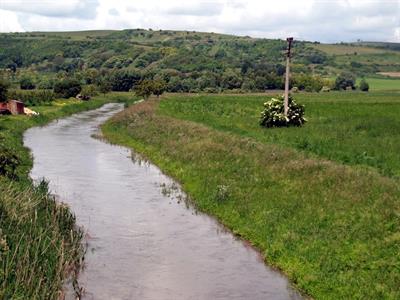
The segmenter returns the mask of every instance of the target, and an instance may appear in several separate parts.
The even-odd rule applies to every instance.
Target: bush
[[[24,90],[32,90],[36,88],[36,87],[31,77],[25,76],[20,79],[20,88]]]
[[[152,85],[152,93],[158,97],[163,94],[166,89],[166,85],[165,81],[161,80],[153,80]]]
[[[335,83],[335,89],[338,90],[346,90],[350,88],[353,89],[355,89],[355,85],[356,79],[354,75],[348,72],[343,72],[336,78]]]
[[[218,89],[214,87],[207,87],[202,90],[206,93],[218,93]]]
[[[43,79],[38,83],[37,88],[40,89],[44,89],[49,90],[53,89],[54,85],[54,81],[53,80]]]
[[[63,79],[65,80],[58,81],[54,86],[54,91],[59,97],[66,98],[74,97],[78,94],[79,94],[82,88],[81,89],[81,85],[78,80],[72,79]]]
[[[323,79],[317,76],[315,76],[304,74],[299,74],[295,76],[294,76],[292,80],[293,84],[294,85],[300,90],[304,90],[308,92],[319,92],[322,88],[324,84]]]
[[[88,97],[92,97],[98,95],[98,91],[95,85],[91,84],[89,85],[87,85],[83,86],[83,87],[80,94],[83,96]]]
[[[106,79],[104,78],[100,80],[97,85],[100,92],[104,94],[104,95],[112,90],[112,84]]]
[[[134,90],[135,94],[140,97],[142,97],[145,99],[147,99],[152,93],[152,80],[144,79],[146,80],[142,80],[139,84],[135,85]]]
[[[20,162],[19,158],[14,154],[12,150],[8,149],[3,146],[0,145],[0,176],[5,176],[11,179],[15,179],[17,177],[16,173],[16,169]]]
[[[369,90],[369,85],[366,81],[365,79],[362,79],[360,83],[360,86],[359,87],[361,91],[363,91],[368,92]]]
[[[290,95],[289,98],[288,116],[285,118],[284,112],[284,95],[277,98],[272,98],[271,100],[264,103],[264,109],[261,114],[260,123],[261,126],[268,127],[301,126],[307,121],[304,117],[305,111],[304,106],[297,104],[293,98]]]
[[[113,92],[114,91],[128,91],[134,87],[136,83],[138,83],[141,79],[141,74],[137,71],[119,70],[114,72],[109,80],[111,83]]]

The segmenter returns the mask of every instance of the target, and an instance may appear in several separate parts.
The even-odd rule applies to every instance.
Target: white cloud
[[[18,32],[25,31],[19,22],[16,14],[12,12],[0,9],[0,32]]]
[[[142,28],[208,31],[273,38],[284,38],[289,35],[304,39],[326,41],[353,41],[357,39],[391,41],[400,41],[399,33],[400,23],[400,0],[384,0],[380,1],[364,0],[242,0],[145,0],[71,0],[67,1],[47,0],[0,0],[0,8],[3,15],[7,12],[7,17],[0,17],[0,31],[67,30]]]
[[[21,12],[50,17],[66,18],[65,17],[82,19],[89,18],[96,18],[96,9],[99,3],[98,0],[69,0],[65,1],[49,0],[1,0],[0,4],[0,8],[21,13]]]

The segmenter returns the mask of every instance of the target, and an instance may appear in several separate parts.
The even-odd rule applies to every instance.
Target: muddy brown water
[[[173,181],[164,175],[156,166],[132,159],[132,152],[126,148],[108,144],[91,136],[98,132],[98,126],[122,108],[121,104],[108,104],[99,109],[74,115],[54,122],[46,126],[29,129],[25,135],[25,145],[33,151],[34,165],[31,174],[33,179],[47,178],[51,191],[68,204],[76,215],[78,224],[82,226],[89,236],[85,269],[80,273],[79,284],[85,290],[84,299],[302,299],[282,274],[266,266],[258,253],[244,242],[239,240],[208,216],[197,212],[190,206],[179,200],[180,196],[175,192],[175,196],[166,194],[162,185],[169,187],[174,185]]]

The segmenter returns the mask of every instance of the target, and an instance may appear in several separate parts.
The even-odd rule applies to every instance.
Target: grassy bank
[[[400,258],[398,254],[400,245],[400,188],[397,180],[383,176],[373,169],[354,167],[326,160],[311,153],[298,151],[278,139],[285,134],[282,130],[257,131],[257,119],[263,98],[241,97],[245,105],[237,107],[238,97],[211,99],[215,96],[203,96],[188,99],[174,96],[170,96],[160,102],[152,101],[138,104],[115,116],[103,126],[103,134],[112,142],[128,146],[145,155],[167,173],[180,181],[199,209],[215,216],[235,233],[252,242],[262,253],[268,263],[278,267],[303,291],[318,299],[396,299],[400,297]],[[322,117],[310,120],[304,130],[312,126],[313,122],[328,122]],[[316,104],[321,101],[329,105],[332,101],[315,99]],[[340,108],[333,106],[329,112],[334,112]],[[290,129],[286,129],[289,134],[297,135]],[[341,113],[337,112],[333,119],[339,118]],[[328,128],[338,124],[332,122]],[[215,116],[222,121],[217,122]]]
[[[76,226],[74,217],[66,206],[58,204],[48,191],[46,182],[42,182],[38,186],[34,186],[29,178],[29,171],[32,165],[32,160],[28,149],[23,146],[23,132],[30,127],[44,125],[52,120],[78,112],[97,108],[110,101],[124,101],[131,103],[134,98],[121,94],[111,94],[104,97],[97,97],[91,101],[83,102],[72,100],[59,100],[48,106],[33,108],[40,112],[40,116],[35,117],[19,116],[0,116],[0,140],[1,146],[0,160],[7,156],[2,156],[7,150],[9,154],[14,154],[12,158],[16,164],[16,170],[9,169],[7,176],[0,176],[0,299],[55,299],[62,297],[61,284],[67,275],[73,275],[83,256],[83,248],[81,244],[82,233]]]

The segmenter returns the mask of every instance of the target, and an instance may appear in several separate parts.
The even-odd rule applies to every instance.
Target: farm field
[[[314,44],[313,47],[328,54],[329,55],[353,55],[354,53],[361,54],[377,54],[392,53],[394,52],[389,50],[376,48],[371,47],[367,47],[362,45],[355,45],[325,44]]]
[[[161,101],[151,100],[131,107],[114,117],[102,127],[105,137],[112,142],[130,147],[155,163],[164,171],[179,181],[198,209],[213,215],[236,234],[248,240],[260,250],[266,262],[280,268],[299,289],[316,299],[396,299],[400,297],[398,265],[400,196],[398,180],[400,172],[398,131],[400,123],[397,117],[400,111],[399,94],[385,92],[355,93],[297,94],[295,99],[306,105],[306,116],[310,121],[302,128],[261,129],[258,125],[258,117],[266,96],[254,95],[233,96],[229,95],[166,95]]]
[[[378,74],[389,77],[395,78],[399,78],[400,76],[400,72],[379,72]]]

